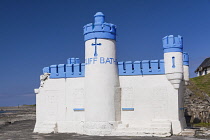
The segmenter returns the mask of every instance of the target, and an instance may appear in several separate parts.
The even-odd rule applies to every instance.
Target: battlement
[[[160,59],[162,60],[151,60],[133,61],[135,62],[130,61],[126,61],[118,62],[118,68],[119,76],[137,75],[152,75],[165,74],[164,60]],[[84,77],[85,75],[85,63],[80,63],[80,62],[79,58],[71,58],[67,59],[67,64],[52,65],[49,67],[44,67],[43,69],[43,73],[51,73],[50,76],[50,78],[67,78]],[[189,65],[189,57],[188,53],[184,52],[183,55],[183,65]]]
[[[182,36],[178,35],[178,37],[174,37],[173,35],[168,35],[170,36],[166,36],[161,40],[163,41],[163,45],[164,53],[173,52],[183,52],[183,40]]]
[[[85,64],[83,63],[78,63],[76,64],[66,64],[52,65],[49,67],[44,67],[43,69],[43,73],[50,73],[50,78],[71,78],[80,77],[84,77],[85,69]]]
[[[83,27],[84,33],[84,39],[85,41],[88,40],[96,38],[112,39],[115,40],[116,38],[116,25],[109,23],[104,22],[105,18],[104,14],[100,12],[97,12],[94,17],[95,18],[95,22],[94,23],[90,23],[86,25]]]
[[[161,74],[165,74],[164,61],[162,60],[145,60],[141,61],[137,61],[131,62],[133,61],[118,62],[118,65],[119,75],[150,75]]]
[[[187,52],[183,52],[183,65],[189,66],[189,54]]]

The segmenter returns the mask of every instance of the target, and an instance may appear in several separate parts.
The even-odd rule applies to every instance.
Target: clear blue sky
[[[184,50],[190,54],[190,76],[195,77],[194,70],[206,57],[210,57],[210,1],[206,0],[116,0],[0,0],[0,75],[0,106],[11,106],[21,104],[35,104],[35,94],[32,89],[39,87],[39,75],[42,74],[42,67],[54,64],[59,64],[66,63],[66,59],[72,57],[79,57],[84,63],[84,52],[83,27],[85,24],[93,22],[93,16],[96,12],[100,11],[104,13],[106,17],[106,21],[117,25],[117,55],[119,61],[132,60],[130,61],[138,60],[163,59],[162,40],[163,37],[170,34],[183,36],[184,40]]]

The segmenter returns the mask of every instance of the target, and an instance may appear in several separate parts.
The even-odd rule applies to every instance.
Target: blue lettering
[[[89,64],[91,64],[92,60],[92,58],[89,58]]]
[[[108,63],[108,61],[111,65],[111,62],[109,58],[107,58],[106,63]]]
[[[114,58],[110,58],[111,62],[110,64],[112,64],[114,60]]]
[[[96,60],[97,62],[97,57],[94,57],[93,59],[93,63],[94,65]]]
[[[106,63],[104,61],[104,57],[100,57],[100,63],[102,64]]]

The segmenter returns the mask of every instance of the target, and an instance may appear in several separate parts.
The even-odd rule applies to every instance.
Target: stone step
[[[195,136],[195,134],[197,130],[198,129],[184,129],[180,134],[180,135],[185,136]]]
[[[125,129],[118,129],[112,133],[115,135],[118,136],[157,136],[162,137],[171,136],[171,128],[129,128]]]
[[[45,133],[52,133],[56,132],[56,123],[48,123],[44,122],[46,123],[40,123],[35,125],[35,127],[34,132]]]

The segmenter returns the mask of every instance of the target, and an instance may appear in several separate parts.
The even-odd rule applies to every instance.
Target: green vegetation
[[[190,79],[189,85],[187,86],[191,91],[195,93],[195,95],[200,97],[201,98],[205,98],[201,92],[208,94],[210,97],[210,74],[208,74],[206,75],[197,77],[191,78]]]
[[[193,124],[194,127],[210,127],[210,123],[196,123],[198,124]]]

